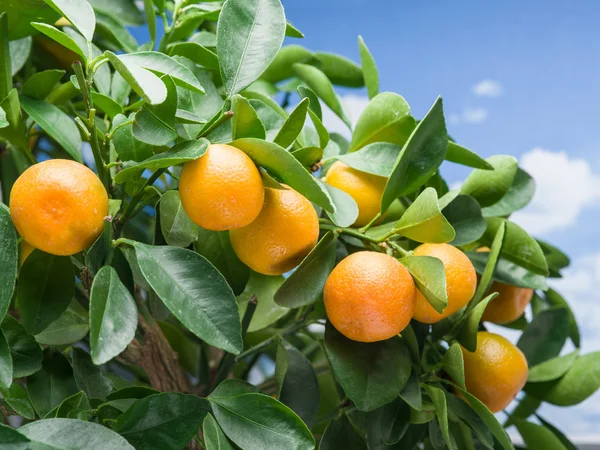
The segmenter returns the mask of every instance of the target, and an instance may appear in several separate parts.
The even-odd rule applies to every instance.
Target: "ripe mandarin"
[[[435,323],[455,313],[469,302],[475,293],[477,282],[477,278],[475,270],[472,264],[466,255],[458,249],[448,244],[421,244],[414,252],[414,256],[432,256],[440,259],[445,267],[448,302],[447,306],[441,314],[436,311],[428,302],[421,292],[417,291],[417,300],[414,318],[418,321],[424,323]]]
[[[528,376],[528,365],[525,357],[519,349],[505,338],[496,334],[482,331],[477,333],[477,347],[474,353],[462,348],[467,391],[479,399],[494,413],[501,411],[508,406],[525,384]]]
[[[337,330],[349,339],[362,342],[373,342],[388,339],[400,333],[410,321],[415,310],[416,292],[415,284],[408,270],[394,258],[386,254],[369,251],[362,251],[349,255],[337,265],[327,279],[324,290],[324,301],[328,318]]]
[[[242,151],[232,146],[223,144],[211,144],[204,155],[196,160],[186,163],[182,171],[179,182],[179,191],[183,207],[193,222],[205,229],[216,231],[228,230],[243,227],[251,223],[259,214],[263,205],[264,191],[260,172],[251,159]]]
[[[264,205],[258,217],[247,226],[230,231],[231,244],[235,252],[242,262],[255,271],[267,275],[280,275],[296,267],[315,245],[318,239],[319,231],[318,216],[312,204],[303,196],[291,188],[284,189],[264,188]]]
[[[95,173],[85,166],[75,161],[59,159],[53,159],[36,164],[27,169],[17,180],[13,186],[10,196],[10,212],[15,227],[24,240],[34,247],[53,255],[71,255],[77,253],[90,246],[103,231],[104,219],[108,214],[108,197],[104,187]]]
[[[347,165],[341,161],[337,161],[331,166],[326,175],[325,180],[328,184],[341,190],[347,193],[356,201],[359,211],[358,217],[353,225],[356,226],[363,226],[369,223],[380,211],[381,200],[385,186],[387,182],[387,178],[371,174],[357,170]]]
[[[533,289],[514,286],[498,282],[494,282],[489,289],[489,293],[498,292],[498,296],[489,303],[482,317],[482,320],[498,324],[506,324],[512,322],[520,317],[529,303],[531,302],[533,295]]]

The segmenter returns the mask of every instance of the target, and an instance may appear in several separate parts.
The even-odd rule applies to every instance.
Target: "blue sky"
[[[460,143],[485,156],[496,154],[513,154],[538,182],[538,191],[531,205],[514,219],[538,237],[551,241],[568,252],[574,261],[568,276],[554,284],[571,301],[582,328],[584,352],[600,350],[600,333],[595,322],[600,313],[600,240],[596,237],[600,214],[600,132],[600,82],[600,4],[596,1],[522,1],[485,2],[472,0],[427,2],[409,2],[393,0],[283,0],[287,18],[306,34],[305,40],[289,39],[285,43],[297,43],[310,49],[340,53],[358,62],[357,35],[362,35],[374,56],[380,72],[380,89],[398,92],[407,99],[416,117],[422,117],[438,95],[442,95],[450,134]],[[600,422],[600,393],[581,405],[568,409],[544,407],[542,412],[573,437],[597,435],[596,424]],[[350,116],[356,119],[367,101],[364,90],[341,90],[341,94]],[[468,169],[447,163],[443,168],[443,174],[451,184],[457,184],[469,173]],[[335,128],[340,125],[328,114],[330,125]],[[139,41],[144,42],[143,35],[135,33]]]

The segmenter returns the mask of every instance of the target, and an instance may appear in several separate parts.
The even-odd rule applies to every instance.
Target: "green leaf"
[[[97,15],[97,30],[99,35],[115,44],[127,52],[135,52],[138,47],[138,43],[135,38],[121,23],[119,20],[111,15],[101,13]]]
[[[306,119],[309,104],[309,100],[303,99],[292,112],[273,140],[274,143],[284,148],[291,146],[302,130]]]
[[[29,396],[23,387],[17,383],[13,382],[9,389],[0,389],[0,393],[8,406],[19,415],[26,419],[33,420],[35,417],[35,413],[29,399]]]
[[[569,313],[569,336],[576,347],[580,347],[580,334],[578,325],[574,315],[569,305],[563,297],[559,293],[554,290],[550,288],[545,294],[545,298],[548,303],[554,306],[559,306],[565,308]]]
[[[4,99],[6,97],[13,87],[12,80],[13,73],[11,67],[12,57],[11,57],[8,28],[8,13],[4,10],[0,15],[0,61],[1,65],[0,74],[0,99]]]
[[[410,423],[411,406],[400,398],[396,398],[393,402],[386,405],[381,409],[380,428],[381,439],[385,444],[390,445],[398,443],[403,437],[408,430]]]
[[[240,0],[224,4],[218,19],[217,32],[217,53],[219,57],[221,73],[226,91],[230,97],[244,89],[259,77],[273,61],[283,42],[286,26],[286,21],[283,7],[279,0]]]
[[[484,159],[470,150],[452,141],[448,141],[448,149],[445,160],[477,169],[492,170],[494,167]]]
[[[92,92],[91,95],[94,105],[104,112],[108,117],[112,119],[119,114],[122,114],[123,109],[119,103],[118,103],[110,97],[106,95],[94,92]]]
[[[162,393],[139,399],[121,416],[115,422],[112,429],[124,437],[136,448],[163,450],[179,450],[195,435],[203,420],[208,412],[208,402],[196,396],[179,393]]]
[[[384,191],[381,204],[384,212],[397,197],[414,191],[428,180],[438,169],[445,157],[447,149],[447,135],[443,111],[442,100],[439,96],[431,109],[416,127],[408,139],[397,159]]]
[[[486,223],[482,216],[482,211],[480,206],[472,197],[465,195],[459,195],[441,210],[443,214],[454,229],[457,234],[451,244],[457,246],[465,245],[477,241],[484,233],[487,227]]]
[[[115,71],[112,76],[111,83],[111,90],[110,95],[115,101],[121,105],[125,105],[128,101],[129,96],[131,92],[131,87],[119,72]],[[113,126],[115,126],[114,119],[113,121]]]
[[[10,125],[6,118],[6,112],[0,106],[0,128],[4,128],[9,126]]]
[[[78,388],[84,392],[91,399],[96,399],[105,400],[112,390],[112,382],[104,374],[102,370],[99,366],[94,365],[89,355],[84,351],[74,347],[72,358],[73,368],[75,380]]]
[[[27,381],[27,387],[31,401],[36,411],[40,417],[43,417],[56,407],[61,404],[64,399],[78,392],[73,375],[71,366],[65,357],[59,353],[54,353],[48,348],[44,353],[44,359],[42,363],[42,369],[29,377]]]
[[[558,356],[566,341],[569,331],[568,310],[559,307],[546,310],[534,317],[521,336],[517,344],[526,357],[529,366],[532,367]]]
[[[310,361],[295,347],[285,341],[281,341],[278,345],[276,359],[276,370],[275,375],[278,387],[278,399],[294,411],[310,429],[312,426],[319,410],[320,399],[318,379],[314,369]]]
[[[567,267],[570,265],[570,258],[563,252],[559,249],[544,241],[537,239],[537,241],[545,255],[548,265],[551,270],[558,271]]]
[[[57,107],[49,103],[39,100],[21,97],[21,105],[24,111],[49,135],[58,142],[61,147],[78,162],[82,162],[81,149],[82,151],[82,140],[78,129],[74,122],[70,117]]]
[[[339,98],[334,89],[330,81],[324,73],[315,67],[305,64],[297,63],[293,65],[293,70],[296,76],[302,80],[311,90],[315,92],[318,97],[322,99],[327,106],[351,129],[351,123],[344,110]]]
[[[473,352],[476,350],[477,344],[477,333],[479,329],[479,325],[484,312],[487,306],[498,294],[496,291],[479,302],[465,318],[458,334],[458,340],[468,351]]]
[[[6,444],[7,449],[12,450],[25,450],[30,449],[34,450],[34,448],[30,446],[30,440],[18,431],[10,426],[8,425],[0,424],[0,443]]]
[[[219,70],[219,61],[217,55],[213,52],[205,47],[195,42],[181,42],[170,45],[168,48],[169,56],[182,56],[207,69],[215,70]]]
[[[112,140],[116,151],[122,161],[142,161],[154,155],[153,146],[140,141],[133,136],[132,124],[129,124],[121,127],[115,132]],[[113,129],[121,124],[134,119],[135,115],[131,114],[129,118],[119,113],[113,120],[112,124]]]
[[[134,450],[134,447],[128,444],[126,440],[113,431],[106,427],[96,423],[79,420],[62,418],[57,418],[53,419],[48,419],[32,422],[21,427],[18,431],[39,445],[30,448],[43,449],[74,450],[92,449],[96,450]]]
[[[545,449],[567,450],[558,437],[550,430],[542,426],[519,419],[514,419],[514,423],[522,437],[528,449],[533,450],[547,450]]]
[[[445,393],[448,409],[450,413],[456,416],[467,424],[473,431],[481,443],[486,447],[492,449],[494,448],[494,438],[489,428],[473,409],[461,398],[446,391]]]
[[[152,72],[136,64],[131,60],[123,60],[122,56],[118,56],[107,50],[105,54],[111,63],[118,72],[144,101],[152,105],[158,105],[165,101],[167,97],[167,88],[161,79]]]
[[[506,224],[506,231],[501,253],[503,257],[533,272],[544,276],[548,275],[548,266],[544,255],[538,243],[524,230],[514,223],[501,218],[487,218],[486,221],[488,225],[487,229],[481,240],[485,243],[490,243],[499,227],[504,223]]]
[[[503,258],[499,258],[496,265],[493,275],[493,279],[502,283],[515,286],[534,289],[544,290],[548,289],[546,279],[544,276],[536,274]],[[480,274],[482,274],[488,260],[489,254],[486,252],[466,252],[467,255],[473,264],[476,271]]]
[[[19,96],[16,88],[13,88],[3,100],[0,100],[0,106],[6,114],[6,120],[10,126],[0,129],[0,137],[6,140],[18,148],[26,149],[28,146],[28,142],[26,138],[25,122],[21,116],[21,108],[19,100]]]
[[[206,139],[202,138],[198,140],[192,140],[178,144],[166,151],[155,155],[143,161],[129,165],[115,175],[114,179],[116,183],[122,183],[134,177],[147,169],[152,170],[167,168],[197,159],[205,154],[209,144]]]
[[[363,172],[385,177],[389,177],[392,172],[392,168],[402,149],[399,145],[383,142],[370,143],[355,152],[340,155],[336,158],[353,168]]]
[[[407,209],[394,227],[394,232],[419,242],[426,242],[443,243],[452,241],[455,237],[455,232],[453,228],[441,212],[438,202],[437,194],[434,188],[426,188]]]
[[[560,356],[549,359],[532,367],[530,367],[527,380],[529,383],[551,381],[562,377],[572,366],[579,354],[579,349],[563,356]]]
[[[12,358],[7,340],[2,331],[0,329],[0,389],[8,389],[11,385],[13,381],[13,363]]]
[[[299,94],[302,99],[307,98],[309,99],[309,111],[312,111],[321,122],[322,120],[322,112],[321,105],[316,93],[311,89],[307,87],[303,86],[298,86],[297,90]]]
[[[9,307],[13,294],[17,277],[18,263],[18,252],[17,235],[10,216],[9,208],[4,204],[0,202],[0,266],[2,269],[0,272],[0,320],[4,317]]]
[[[15,319],[12,316],[6,315],[2,323],[1,328],[8,343],[10,350],[13,363],[13,378],[19,378],[31,375],[40,369],[43,356],[42,351],[39,345],[31,335],[27,334],[22,325]]]
[[[349,152],[355,151],[373,142],[386,142],[402,146],[404,145],[414,129],[416,124],[415,120],[410,116],[410,107],[403,97],[391,92],[385,92],[377,95],[372,99],[360,116],[356,125],[349,148]]]
[[[297,63],[308,62],[313,56],[312,52],[299,45],[288,45],[281,48],[273,60],[261,76],[260,78],[273,84],[286,79],[290,78],[294,75],[293,64]]]
[[[324,285],[328,277],[335,265],[337,235],[328,231],[319,241],[293,273],[287,278],[275,294],[275,302],[283,306],[291,308],[296,308],[314,303],[322,298]]]
[[[73,301],[70,306],[62,313],[60,317],[51,323],[41,332],[35,335],[35,339],[39,344],[46,345],[69,345],[81,340],[88,334],[89,330],[87,311],[83,314],[77,311],[72,307]]]
[[[407,268],[414,280],[418,288],[430,304],[437,312],[441,314],[448,304],[448,300],[446,284],[446,274],[444,266],[441,260],[435,257],[425,256],[406,256],[399,261]]]
[[[266,139],[266,134],[265,127],[259,118],[256,112],[247,99],[237,94],[232,97],[231,104],[231,108],[234,114],[231,124],[232,128],[232,133],[233,139],[249,138]]]
[[[82,49],[73,38],[66,33],[58,29],[51,25],[43,23],[33,22],[30,24],[37,30],[62,46],[81,56],[83,62],[86,63],[88,58],[87,49]]]
[[[363,87],[365,84],[361,67],[353,61],[341,55],[324,52],[317,52],[313,54],[314,58],[311,63],[327,76],[328,79],[335,85],[349,87]]]
[[[34,334],[39,333],[54,321],[60,317],[70,304],[74,292],[75,280],[73,266],[69,257],[51,255],[35,249],[32,254],[26,259],[21,269],[19,277],[20,281],[17,287],[17,296],[23,325],[28,332]]]
[[[566,450],[578,450],[576,446],[559,430],[551,424],[538,415],[536,413],[536,416],[543,426],[551,431],[561,442],[565,446]]]
[[[280,287],[284,280],[284,276],[269,276],[260,274],[255,272],[251,272],[245,291],[240,297],[240,301],[248,301],[252,296],[256,296],[257,300],[257,305],[248,328],[249,333],[266,328],[274,323],[289,312],[289,308],[280,306],[274,302],[274,295]]]
[[[205,418],[202,425],[203,435],[205,444],[207,450],[234,450],[216,421],[212,415],[208,413]]]
[[[493,205],[505,196],[510,189],[517,172],[517,161],[513,156],[501,155],[495,155],[486,160],[495,168],[492,171],[488,170],[476,169],[468,176],[461,188],[461,193],[470,195],[478,201],[482,207]]]
[[[84,392],[81,391],[77,393],[68,397],[60,403],[60,405],[55,408],[46,415],[43,419],[58,418],[67,418],[72,413],[82,410],[89,410],[91,409],[88,398]]]
[[[419,376],[416,372],[413,371],[410,376],[405,386],[400,393],[400,397],[414,409],[418,411],[423,410],[423,406],[421,389],[420,385]],[[407,327],[404,332],[406,334]]]
[[[490,206],[482,209],[484,217],[501,216],[507,216],[514,212],[527,206],[532,199],[535,192],[535,182],[529,174],[520,168],[517,168],[517,171],[510,187],[504,196],[497,202]]]
[[[290,152],[305,168],[309,169],[316,163],[322,159],[323,153],[323,149],[319,147],[310,146],[308,147],[304,147],[294,151]]]
[[[150,246],[137,242],[127,241],[134,248],[140,270],[146,281],[169,309],[191,332],[208,343],[238,355],[243,347],[240,320],[234,295],[224,278],[207,259],[189,250],[174,247]]]
[[[43,100],[50,93],[66,72],[64,70],[52,69],[54,70],[49,70],[38,72],[29,77],[24,84],[22,90],[23,95],[34,99]]]
[[[92,359],[95,364],[103,364],[116,356],[124,350],[134,337],[137,326],[137,310],[134,299],[121,281],[115,269],[109,266],[104,266],[96,275],[93,282],[90,295],[90,314],[89,318],[90,334],[90,346]]]
[[[410,355],[402,340],[398,338],[394,338],[374,343],[363,343],[350,340],[346,338],[328,322],[325,333],[325,350],[335,376],[344,391],[360,411],[370,411],[378,408],[390,402],[397,397],[407,382],[411,371]]]
[[[220,232],[207,230],[197,227],[198,238],[194,245],[195,250],[209,261],[224,276],[236,295],[242,294],[248,281],[250,273],[248,267],[239,260],[231,245],[228,231],[222,231]]]
[[[354,198],[342,190],[323,182],[322,184],[329,194],[335,207],[335,212],[333,213],[326,211],[329,218],[337,225],[341,227],[350,227],[356,220],[359,213],[358,206]]]
[[[140,111],[135,114],[132,130],[134,137],[140,141],[155,146],[164,146],[169,144],[177,138],[174,121],[177,108],[177,92],[173,79],[166,75],[162,79],[167,89],[167,97],[165,101],[159,105],[151,105],[145,104]]]
[[[242,448],[269,448],[285,450],[307,450],[314,449],[315,443],[312,434],[299,417],[289,408],[273,398],[263,394],[248,391],[246,387],[241,386],[239,381],[233,380],[226,380],[211,393],[208,398],[211,404],[213,412],[219,424],[227,436],[236,444]]]
[[[243,151],[258,164],[283,181],[283,182],[303,195],[308,199],[322,207],[328,211],[334,211],[334,207],[331,199],[325,188],[288,152],[276,144],[252,138],[234,140],[231,145]]]
[[[94,78],[94,83],[99,92],[108,95],[110,94],[111,74],[109,66],[103,63],[102,65],[98,66]],[[64,32],[70,36],[77,44],[82,49],[89,49],[88,43],[84,37],[71,27],[65,27]],[[93,43],[91,45],[91,56],[88,58],[97,58],[103,55],[102,51]]]
[[[76,1],[72,0],[42,0],[47,4],[53,8],[57,12],[66,18],[86,39],[86,40],[91,42],[93,37],[96,23],[95,22],[95,14],[90,4],[85,0],[80,0]]]
[[[178,190],[169,190],[161,197],[160,204],[160,224],[163,237],[168,245],[176,246],[185,248],[198,239],[198,228],[187,215],[183,207]]]
[[[345,415],[344,414],[341,418],[332,420],[329,423],[320,441],[319,450],[336,450],[340,449],[349,450],[367,450],[367,446],[362,437],[360,437]]]
[[[464,362],[463,358],[463,354],[459,344],[457,343],[453,343],[444,355],[442,359],[442,367],[461,388],[466,389],[465,384]]]
[[[456,446],[452,444],[451,437],[449,432],[448,417],[448,413],[445,392],[441,389],[429,385],[425,385],[425,389],[432,401],[435,407],[437,419],[441,430],[444,441],[446,443],[447,447],[451,449],[456,448]]]
[[[368,95],[370,99],[376,97],[379,92],[379,77],[375,61],[361,35],[358,39],[360,55],[364,80],[367,90]]]
[[[286,22],[286,25],[285,36],[289,37],[300,38],[304,38],[304,34],[297,28],[289,22]]]

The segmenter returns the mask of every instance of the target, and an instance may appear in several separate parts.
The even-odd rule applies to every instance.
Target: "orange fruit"
[[[341,161],[337,161],[331,166],[326,175],[325,180],[328,184],[341,190],[347,193],[356,201],[359,211],[358,217],[353,225],[358,227],[366,225],[380,212],[381,202],[384,189],[387,182],[387,178],[371,174],[357,170],[347,165]]]
[[[349,339],[362,342],[373,342],[388,339],[400,333],[409,323],[415,310],[416,292],[415,284],[408,270],[395,259],[387,254],[369,251],[362,251],[350,255],[341,261],[333,270],[327,280],[324,289],[324,301],[328,319],[337,330]]]
[[[254,221],[260,212],[263,205],[264,191],[261,176],[258,169],[251,159],[242,151],[232,146],[223,144],[211,144],[204,155],[196,160],[186,163],[182,171],[179,182],[179,192],[184,209],[192,221],[204,229],[216,231],[228,230],[243,227]]]
[[[428,302],[421,292],[417,291],[417,300],[414,318],[418,321],[424,323],[435,323],[455,313],[467,304],[471,299],[475,292],[477,284],[477,278],[475,270],[469,259],[462,251],[448,244],[422,244],[414,251],[414,255],[419,256],[430,256],[435,257],[441,260],[445,267],[448,304],[441,314],[436,311]]]
[[[19,260],[19,264],[21,267],[27,258],[35,249],[33,246],[24,240],[22,240],[20,246]]]
[[[528,376],[528,367],[526,359],[521,350],[502,336],[487,332],[477,332],[477,347],[474,353],[462,348],[467,391],[479,399],[494,413],[498,412],[506,408],[524,386]]]
[[[82,164],[71,160],[53,159],[33,165],[20,175],[13,186],[10,195],[10,212],[15,227],[24,240],[34,247],[53,255],[71,255],[77,253],[90,246],[103,231],[104,219],[108,214],[108,198],[106,190],[95,173]]]
[[[230,231],[231,244],[235,252],[242,262],[255,271],[267,275],[279,275],[289,271],[298,265],[317,243],[319,232],[318,216],[312,204],[304,197],[294,190],[286,186],[286,189],[264,188],[264,205],[258,217],[249,225]]]
[[[514,286],[498,282],[493,282],[488,293],[498,292],[498,296],[489,303],[482,317],[482,320],[498,324],[506,324],[512,322],[520,317],[527,306],[531,301],[534,293],[533,289]]]

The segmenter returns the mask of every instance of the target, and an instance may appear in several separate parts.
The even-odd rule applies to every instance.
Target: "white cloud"
[[[553,231],[567,228],[575,223],[583,209],[597,203],[600,198],[600,174],[594,173],[588,161],[577,158],[569,158],[566,152],[554,152],[537,147],[521,156],[520,166],[535,178],[537,187],[533,200],[527,208],[514,214],[511,219],[518,223],[534,235],[543,235]]]
[[[349,94],[347,95],[340,96],[341,103],[353,126],[354,127],[361,114],[369,102],[369,98],[362,95]],[[323,113],[323,123],[330,132],[336,132],[348,138],[350,137],[350,131],[343,121],[321,102]]]
[[[487,109],[479,107],[475,108],[467,107],[459,114],[454,113],[448,115],[447,120],[448,125],[474,124],[482,123],[488,119],[488,113]]]
[[[472,91],[475,95],[485,97],[500,97],[503,93],[503,88],[502,84],[497,81],[487,79],[479,82],[472,87]]]

